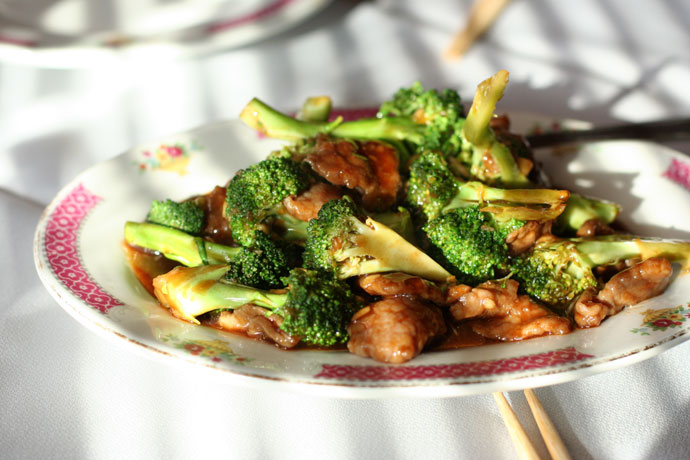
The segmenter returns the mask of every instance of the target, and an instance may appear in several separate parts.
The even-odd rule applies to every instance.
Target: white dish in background
[[[330,0],[176,0],[162,2],[155,0],[0,0],[0,59],[34,65],[54,67],[86,67],[125,57],[152,59],[178,58],[240,46],[274,35],[296,25],[328,4]]]
[[[340,351],[283,351],[271,345],[175,319],[144,290],[129,270],[121,248],[124,221],[143,219],[153,199],[180,199],[210,190],[214,185],[225,183],[237,170],[262,159],[282,142],[260,137],[238,121],[219,122],[132,149],[118,157],[89,169],[67,185],[47,208],[36,230],[34,251],[38,274],[48,290],[68,313],[96,333],[150,357],[211,374],[236,384],[271,385],[339,397],[452,396],[521,389],[565,382],[646,359],[690,338],[690,275],[678,276],[663,295],[626,309],[594,329],[576,331],[572,334],[448,351],[425,352],[405,365],[385,365]],[[558,185],[623,203],[622,222],[633,231],[648,236],[687,238],[690,233],[690,159],[670,149],[653,143],[620,141],[598,143],[554,153],[542,149],[537,155]],[[549,121],[542,118],[522,115],[513,118],[513,127],[524,130]]]

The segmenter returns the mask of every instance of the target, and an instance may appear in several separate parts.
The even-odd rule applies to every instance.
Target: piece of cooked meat
[[[317,139],[314,151],[306,156],[305,161],[310,164],[313,170],[333,185],[343,186],[361,193],[363,206],[369,211],[385,210],[394,204],[402,185],[398,167],[398,155],[393,147],[372,141],[361,144],[354,141],[332,139],[321,134]]]
[[[609,235],[615,233],[613,229],[598,219],[594,218],[588,220],[583,223],[577,231],[576,234],[577,237],[587,237],[599,235]]]
[[[417,356],[430,341],[437,336],[446,332],[446,326],[442,313],[438,308],[405,296],[387,298],[363,308],[354,315],[348,329],[350,336],[347,346],[349,351],[359,356],[372,358],[377,361],[391,363],[401,363],[406,362]]]
[[[506,238],[506,242],[509,248],[511,254],[516,255],[524,253],[532,249],[534,245],[540,238],[550,236],[551,234],[552,221],[541,222],[533,221],[527,221],[524,225],[510,233]]]
[[[283,320],[280,316],[276,315],[265,316],[269,310],[252,304],[246,304],[232,311],[226,310],[209,314],[201,318],[202,324],[233,332],[241,332],[252,338],[269,340],[285,348],[291,348],[299,344],[300,338],[291,336],[279,328]]]
[[[299,195],[292,195],[283,199],[283,205],[285,206],[287,213],[300,220],[307,221],[317,218],[318,212],[325,203],[332,200],[342,198],[343,194],[339,188],[329,184],[323,183],[316,183]]]
[[[375,210],[385,210],[394,204],[402,187],[402,180],[399,171],[399,158],[396,149],[389,145],[374,141],[366,141],[361,146],[361,150],[370,163],[377,183],[377,189],[374,193],[370,193],[371,197],[363,197],[364,206],[368,209]]]
[[[538,316],[530,318],[523,316],[509,316],[501,318],[496,318],[475,322],[471,325],[473,331],[486,338],[503,341],[518,341],[534,337],[538,337],[548,335],[561,335],[566,334],[572,331],[572,324],[567,318],[551,313],[542,316]]]
[[[373,274],[360,276],[358,280],[359,286],[370,295],[387,297],[401,295],[411,296],[427,300],[438,305],[446,305],[446,298],[442,289],[432,282],[419,277],[403,273],[397,272],[396,273],[378,274]]]
[[[450,312],[454,319],[459,320],[473,319],[472,328],[476,333],[488,338],[505,341],[516,341],[546,335],[558,335],[570,332],[572,327],[569,319],[555,314],[545,307],[534,302],[527,295],[518,295],[519,284],[514,280],[509,279],[502,281],[488,281],[468,290],[466,286],[460,287],[455,295],[456,301],[450,307]]]
[[[574,319],[579,328],[598,327],[604,319],[619,312],[626,306],[633,305],[663,293],[669,284],[673,269],[671,263],[663,258],[649,258],[630,267],[614,275],[604,286],[598,294],[592,289],[585,291],[578,299],[573,310]]]
[[[499,317],[506,316],[517,301],[528,302],[532,302],[527,296],[519,300],[517,292],[519,284],[515,281],[510,279],[501,282],[497,281],[489,281],[482,283],[476,287],[467,289],[467,287],[458,288],[462,293],[450,307],[450,314],[457,320],[461,320],[474,318]]]

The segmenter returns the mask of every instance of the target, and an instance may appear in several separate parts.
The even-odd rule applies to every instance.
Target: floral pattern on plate
[[[249,360],[234,353],[227,342],[220,340],[183,339],[173,334],[165,334],[160,337],[161,342],[168,343],[174,347],[186,351],[192,355],[208,359],[213,362],[217,363],[224,360],[239,364],[246,364]]]
[[[181,143],[175,143],[173,144],[160,144],[156,149],[152,150],[146,149],[141,152],[142,160],[135,163],[140,172],[153,171],[159,170],[177,173],[179,175],[184,175],[188,174],[188,166],[192,155],[200,151],[201,147],[194,142],[188,147]]]
[[[655,310],[647,310],[643,312],[644,318],[641,327],[631,329],[631,332],[642,335],[650,335],[650,332],[659,331],[665,331],[670,328],[681,328],[690,316],[690,304],[687,306],[678,306],[674,308],[670,308]]]

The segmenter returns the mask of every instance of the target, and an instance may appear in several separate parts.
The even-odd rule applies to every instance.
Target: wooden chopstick
[[[536,395],[532,389],[525,389],[524,393],[543,438],[547,448],[553,460],[572,460],[559,434]],[[534,446],[524,430],[511,406],[510,406],[502,392],[495,392],[493,395],[500,412],[515,446],[518,452],[519,458],[523,460],[532,460],[540,458]]]
[[[495,20],[510,0],[478,0],[473,6],[469,13],[469,17],[463,29],[454,36],[450,44],[444,53],[444,57],[450,60],[458,59],[463,56],[470,47],[488,28]]]
[[[536,395],[532,389],[525,389],[524,393],[543,438],[547,448],[553,460],[572,460],[559,434]]]
[[[539,460],[540,458],[534,446],[527,435],[510,405],[507,401],[502,392],[495,392],[493,395],[500,412],[521,460]]]

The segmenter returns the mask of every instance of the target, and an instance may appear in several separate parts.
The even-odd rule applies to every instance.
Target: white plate
[[[325,6],[331,0],[170,0],[163,2],[156,0],[0,0],[0,58],[17,62],[54,67],[79,67],[99,65],[110,60],[130,57],[147,59],[176,58],[244,45],[273,35],[295,25]]]
[[[560,336],[456,350],[424,353],[405,365],[385,365],[340,351],[283,351],[271,345],[208,328],[192,325],[173,318],[141,287],[128,268],[121,247],[125,220],[143,220],[152,199],[180,199],[210,190],[216,184],[224,184],[235,171],[263,158],[281,143],[260,137],[238,121],[220,122],[139,147],[86,171],[63,189],[45,211],[36,231],[34,249],[38,273],[49,291],[68,313],[97,333],[152,357],[189,366],[235,383],[266,384],[343,397],[435,396],[463,395],[548,385],[572,380],[649,358],[690,337],[690,276],[678,276],[662,296],[640,303],[605,321],[601,327]],[[557,153],[541,152],[539,156],[559,185],[618,200],[624,205],[622,220],[628,227],[645,235],[685,237],[690,229],[690,159],[660,145],[640,142],[605,142]],[[525,128],[534,126],[538,119],[521,115],[517,124]]]

